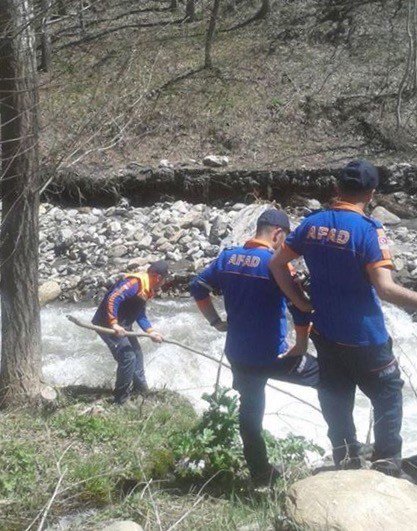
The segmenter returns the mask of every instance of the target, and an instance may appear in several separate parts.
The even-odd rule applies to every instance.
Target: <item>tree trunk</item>
[[[49,68],[50,64],[51,52],[51,41],[47,22],[49,17],[52,0],[41,0],[41,11],[42,9],[41,18],[41,59],[40,70],[47,72]]]
[[[186,18],[187,22],[193,22],[195,19],[195,0],[187,0],[186,5]]]
[[[207,30],[205,48],[205,59],[204,68],[212,68],[211,50],[215,32],[218,16],[220,5],[220,0],[213,0],[213,5],[211,13],[209,25]]]
[[[36,398],[41,390],[41,347],[40,314],[38,296],[38,246],[39,168],[37,107],[38,103],[35,35],[32,5],[28,0],[0,0],[0,104],[2,152],[1,194],[2,198],[2,221],[0,233],[1,297],[2,352],[0,370],[0,406],[18,405]]]

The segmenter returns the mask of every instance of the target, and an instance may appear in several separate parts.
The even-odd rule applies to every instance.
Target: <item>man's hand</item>
[[[297,344],[297,343],[286,352],[278,356],[278,359],[282,359],[294,357],[299,357],[305,355],[307,351],[308,343],[306,342],[307,343]]]
[[[163,341],[163,337],[159,332],[153,331],[149,333],[149,335],[151,339],[154,343],[162,343]]]
[[[227,322],[222,320],[221,320],[213,327],[220,332],[227,332],[228,326]]]
[[[122,337],[126,336],[126,331],[123,327],[116,323],[111,326],[111,328],[115,331],[115,335],[118,337]]]

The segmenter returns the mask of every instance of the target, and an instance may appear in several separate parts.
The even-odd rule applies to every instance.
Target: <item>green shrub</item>
[[[25,443],[14,441],[2,442],[0,457],[0,497],[7,497],[13,494],[18,495],[32,488],[36,481],[37,458],[35,449],[30,445]]]
[[[204,394],[202,398],[209,404],[209,408],[204,413],[200,421],[192,428],[182,433],[178,433],[171,437],[170,442],[176,463],[175,472],[178,477],[191,479],[208,478],[220,472],[236,474],[240,471],[243,463],[243,457],[238,428],[238,404],[236,396],[229,396],[229,390],[222,388],[210,395]]]

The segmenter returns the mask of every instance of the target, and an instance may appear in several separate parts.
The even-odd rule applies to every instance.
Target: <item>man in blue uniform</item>
[[[338,182],[338,199],[330,209],[310,214],[288,238],[271,262],[270,266],[275,278],[283,291],[298,308],[308,309],[310,304],[303,294],[294,289],[287,271],[288,262],[303,255],[311,276],[310,295],[313,312],[313,329],[311,337],[317,349],[320,372],[319,398],[333,448],[333,454],[336,467],[348,462],[352,468],[361,466],[358,452],[359,448],[353,417],[355,391],[357,386],[370,398],[374,411],[374,428],[375,442],[372,468],[394,475],[400,475],[402,404],[402,382],[397,362],[392,351],[392,343],[386,328],[379,298],[401,306],[417,309],[417,294],[394,283],[391,276],[392,262],[384,230],[380,222],[365,215],[364,209],[371,200],[379,181],[377,169],[366,161],[353,161],[344,168]]]
[[[269,272],[268,265],[275,249],[281,245],[290,229],[289,220],[285,213],[276,209],[268,209],[258,218],[256,236],[240,247],[226,249],[199,275],[191,282],[191,290],[200,310],[212,326],[221,331],[227,331],[225,352],[233,370],[233,385],[240,395],[239,422],[245,457],[253,479],[257,484],[268,484],[277,472],[268,462],[265,444],[262,435],[262,423],[265,407],[265,386],[268,378],[281,380],[309,386],[318,386],[318,368],[316,358],[306,354],[310,321],[310,312],[304,313],[291,305],[290,309],[296,326],[296,345],[289,351],[287,341],[286,300]],[[221,292],[224,298],[227,315],[227,323],[222,321],[212,303],[210,292],[214,290]]]
[[[99,334],[110,350],[118,365],[117,369],[114,399],[116,404],[123,404],[129,397],[131,391],[138,394],[145,394],[148,390],[144,369],[143,354],[137,338],[133,337],[126,337],[125,332],[131,330],[134,322],[150,335],[152,340],[157,343],[162,342],[163,338],[158,332],[154,331],[145,311],[146,302],[154,297],[155,293],[162,287],[168,275],[168,264],[164,261],[157,261],[150,265],[146,273],[128,273],[106,293],[93,318],[92,322],[97,325],[111,328],[115,331],[115,335]]]

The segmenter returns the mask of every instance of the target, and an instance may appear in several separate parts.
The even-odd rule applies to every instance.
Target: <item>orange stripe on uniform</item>
[[[115,299],[119,296],[124,292],[131,288],[138,280],[135,278],[130,278],[127,283],[123,285],[115,291],[111,295],[108,300],[107,307],[107,311],[110,325],[117,323],[117,318],[114,314],[114,309]]]
[[[391,259],[385,259],[387,260],[382,260],[375,262],[367,264],[366,267],[367,270],[370,270],[382,267],[385,267],[389,269],[394,269],[394,266]]]

